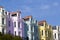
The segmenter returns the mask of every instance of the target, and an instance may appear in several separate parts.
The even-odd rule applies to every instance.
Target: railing
[[[2,24],[1,27],[6,27],[6,24]]]

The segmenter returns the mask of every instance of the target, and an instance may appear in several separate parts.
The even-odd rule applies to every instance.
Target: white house
[[[0,32],[4,34],[6,34],[6,16],[7,12],[5,10],[1,5],[0,7]]]
[[[58,27],[56,26],[54,26],[52,27],[53,31],[53,40],[58,40]]]
[[[60,26],[56,26],[58,27],[58,40],[60,40]]]

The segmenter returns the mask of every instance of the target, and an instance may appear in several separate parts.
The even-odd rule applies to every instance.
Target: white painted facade
[[[60,26],[56,26],[58,27],[58,40],[60,40]]]
[[[58,29],[57,25],[54,29],[53,27],[53,40],[58,40]]]
[[[6,34],[6,12],[4,8],[0,8],[0,32],[4,34]]]

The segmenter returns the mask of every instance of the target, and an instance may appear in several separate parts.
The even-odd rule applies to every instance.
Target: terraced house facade
[[[38,28],[37,21],[32,18],[34,17],[30,16],[25,16],[27,17],[23,18],[24,19],[26,31],[25,31],[28,38],[28,40],[38,40]]]
[[[43,21],[39,21],[38,24],[39,28],[38,26],[39,30],[39,34],[40,40],[53,40],[52,36],[53,38],[52,33],[52,27],[50,25],[49,26],[45,20],[41,20]]]
[[[34,20],[32,16],[27,16],[23,18],[24,22],[25,22],[25,26],[23,27],[27,28],[25,30],[26,33],[25,34],[27,35],[28,39],[26,40],[38,40],[38,25],[36,20]]]
[[[23,24],[21,17],[21,12],[19,11],[15,11],[17,12],[9,12],[7,15],[7,33],[10,34],[17,36],[21,36],[23,39],[24,35],[23,32],[23,28],[24,28],[22,24]]]
[[[0,32],[4,34],[6,34],[6,11],[1,5],[0,7]]]
[[[52,27],[53,31],[53,40],[58,40],[58,27],[54,26]]]
[[[60,26],[56,26],[54,27],[50,25],[46,22],[46,20],[39,21],[39,22],[32,17],[34,16],[27,16],[23,18],[22,19],[21,12],[22,11],[10,12],[6,11],[1,5],[0,8],[0,32],[4,34],[8,34],[16,36],[18,36],[22,37],[23,40],[60,40]]]

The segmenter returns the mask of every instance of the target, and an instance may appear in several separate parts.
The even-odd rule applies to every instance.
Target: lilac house
[[[12,34],[12,35],[24,37],[24,29],[23,22],[21,18],[21,12],[19,11],[15,12],[11,12],[7,14],[7,21],[6,19],[7,25],[6,23],[7,27],[5,28],[8,30],[6,30],[8,34]]]

